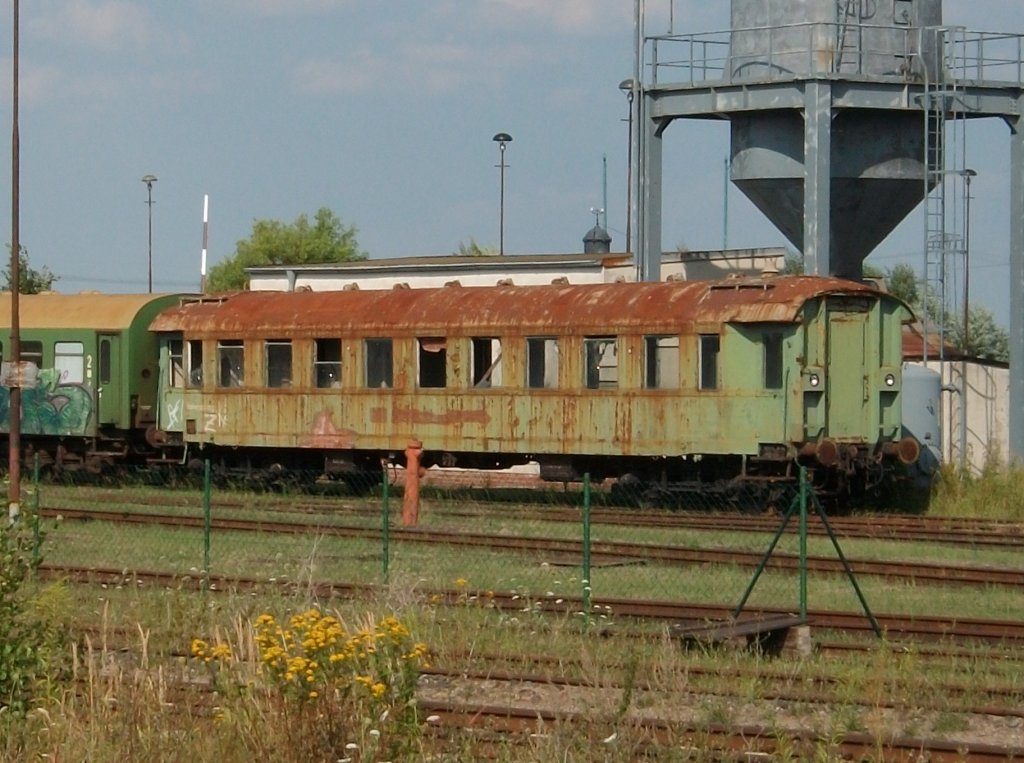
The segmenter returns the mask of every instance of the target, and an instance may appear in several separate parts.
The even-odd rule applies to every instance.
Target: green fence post
[[[806,467],[800,466],[800,503],[799,536],[800,569],[799,580],[800,588],[799,595],[800,617],[806,621],[808,608],[808,529],[807,496],[808,488]]]
[[[32,527],[33,539],[32,564],[33,576],[38,576],[38,568],[41,561],[40,505],[39,489],[40,487],[40,461],[39,454],[37,451],[34,456],[33,475]]]
[[[389,539],[390,526],[389,519],[389,486],[387,468],[386,463],[383,467],[382,497],[382,576],[384,584],[389,583]]]
[[[204,520],[203,539],[203,588],[204,592],[209,589],[210,579],[211,511],[211,468],[210,459],[205,459],[204,464],[203,503]]]
[[[583,609],[587,623],[589,623],[591,612],[591,594],[592,590],[591,581],[591,490],[590,473],[585,473],[583,479],[583,538],[582,559]]]

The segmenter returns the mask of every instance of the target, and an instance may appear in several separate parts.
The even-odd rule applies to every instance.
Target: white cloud
[[[475,84],[497,84],[521,66],[541,62],[545,54],[535,49],[513,43],[477,47],[472,44],[457,42],[414,40],[384,54],[365,46],[348,52],[343,58],[327,57],[309,58],[293,67],[292,78],[295,86],[301,91],[317,95],[330,95],[359,92],[413,82],[422,90],[433,93],[449,92],[457,88]]]
[[[32,19],[31,28],[44,38],[83,46],[107,52],[129,49],[135,50],[149,48],[161,38],[149,11],[140,5],[128,0],[69,0],[63,7]]]
[[[435,9],[454,18],[481,21],[495,30],[503,28],[518,29],[524,26],[540,26],[561,33],[581,36],[612,32],[624,22],[630,22],[633,18],[633,3],[628,0],[480,0],[475,3],[449,2]]]
[[[230,5],[235,12],[265,17],[296,16],[341,9],[349,5],[348,0],[231,0]]]

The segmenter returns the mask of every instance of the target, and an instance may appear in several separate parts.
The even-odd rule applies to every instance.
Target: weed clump
[[[360,627],[351,630],[341,620],[314,607],[280,622],[273,614],[262,614],[252,623],[250,644],[241,645],[249,661],[236,654],[228,643],[193,639],[191,654],[211,675],[214,688],[226,700],[219,716],[235,715],[249,751],[261,757],[282,749],[293,751],[297,759],[312,760],[349,757],[357,749],[365,759],[402,759],[415,751],[420,731],[414,692],[420,667],[426,662],[427,646],[413,641],[409,629],[394,616],[375,622],[369,617]]]

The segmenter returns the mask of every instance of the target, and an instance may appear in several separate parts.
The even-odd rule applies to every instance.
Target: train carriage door
[[[827,432],[829,437],[837,438],[862,436],[869,431],[869,402],[866,387],[865,369],[869,313],[866,305],[856,300],[829,300],[827,311],[828,316],[827,359]]]
[[[120,420],[123,393],[120,377],[121,362],[120,357],[120,336],[115,334],[101,334],[99,338],[97,372],[98,421],[100,425],[123,424]]]

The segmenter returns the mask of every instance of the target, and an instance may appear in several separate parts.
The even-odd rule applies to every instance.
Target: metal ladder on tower
[[[943,387],[962,390],[962,379],[955,383],[947,356],[947,348],[958,330],[959,302],[967,297],[958,293],[958,282],[966,267],[966,245],[965,222],[962,212],[967,184],[965,127],[963,93],[957,73],[962,62],[961,40],[955,28],[923,29],[920,50],[933,50],[936,60],[931,66],[924,56],[921,62],[924,79],[923,87],[925,191],[924,208],[924,271],[921,315],[924,361],[938,361]],[[952,455],[949,444],[956,440],[957,421],[951,414],[951,406],[940,405],[940,428],[947,433],[940,437],[946,458]],[[924,35],[935,35],[928,41]]]
[[[860,41],[861,29],[860,25],[862,17],[861,13],[863,0],[837,0],[837,16],[835,54],[833,61],[833,67],[834,73],[842,73],[845,66],[849,71],[859,72],[862,67],[860,62],[861,46]],[[855,20],[851,34],[851,18]]]

